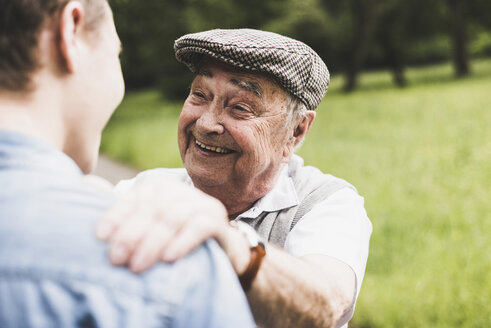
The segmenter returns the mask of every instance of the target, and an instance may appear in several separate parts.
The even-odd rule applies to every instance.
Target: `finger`
[[[156,183],[148,184],[142,184],[137,186],[126,195],[118,199],[116,203],[108,209],[96,226],[96,236],[102,240],[109,240],[112,236],[119,228],[120,225],[138,211],[141,211],[146,208],[153,208],[156,212],[163,207],[165,201],[166,202],[172,204],[173,199],[180,194],[178,193],[163,193]],[[141,206],[146,203],[145,207]]]
[[[152,229],[148,231],[144,238],[138,246],[131,258],[129,267],[133,272],[138,273],[148,269],[157,262],[160,261],[160,255],[169,242],[173,237],[177,231],[177,230],[163,222],[158,222],[156,225],[152,226]]]
[[[113,234],[119,227],[121,223],[128,219],[129,215],[134,209],[136,204],[129,198],[124,197],[126,198],[118,200],[113,206],[112,205],[99,221],[96,226],[96,236],[101,240],[106,240],[110,239]]]
[[[212,229],[205,225],[206,220],[189,220],[185,226],[176,233],[162,252],[162,260],[165,262],[173,262],[180,258],[182,258],[203,243],[204,241],[213,236]]]
[[[110,238],[115,230],[115,226],[111,221],[102,219],[96,224],[96,228],[95,232],[96,236],[99,240],[106,241]]]
[[[146,233],[152,228],[152,222],[150,214],[137,213],[136,215],[122,223],[117,231],[116,230],[110,240],[109,257],[112,263],[116,265],[122,265],[127,264],[129,259]]]

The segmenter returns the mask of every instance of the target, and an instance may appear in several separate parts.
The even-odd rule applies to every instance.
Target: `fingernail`
[[[139,272],[143,270],[145,268],[146,264],[146,260],[145,256],[141,255],[136,255],[134,259],[131,263],[131,270],[135,272]]]
[[[128,253],[127,248],[121,245],[115,245],[111,247],[110,252],[110,258],[112,263],[117,265],[125,263],[127,259]]]
[[[164,251],[162,255],[162,260],[166,262],[174,262],[177,258],[178,255],[176,250],[172,249],[173,248],[169,248],[165,250]]]
[[[113,229],[113,225],[110,222],[106,221],[102,221],[97,225],[96,232],[96,236],[100,239],[104,240],[108,238]]]

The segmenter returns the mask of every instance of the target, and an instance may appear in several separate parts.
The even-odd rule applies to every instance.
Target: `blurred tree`
[[[462,77],[470,74],[469,54],[468,47],[469,43],[468,38],[468,29],[465,10],[466,2],[465,0],[446,0],[449,8],[450,19],[452,27],[451,32],[453,47],[453,53],[455,73],[457,77]]]
[[[349,0],[350,9],[354,22],[354,32],[351,36],[352,42],[348,68],[346,74],[346,83],[343,89],[348,92],[353,91],[357,86],[357,82],[359,74],[363,67],[371,40],[373,26],[375,19],[375,8],[376,4],[375,0]]]
[[[167,99],[184,99],[192,76],[185,67],[175,60],[173,49],[174,40],[184,34],[215,28],[257,28],[280,33],[301,40],[309,45],[324,59],[332,73],[345,72],[345,91],[356,89],[358,76],[362,69],[389,67],[392,71],[395,84],[402,86],[406,84],[404,69],[407,64],[418,64],[454,58],[457,76],[468,74],[470,70],[469,43],[479,36],[479,42],[474,42],[473,51],[483,54],[491,48],[491,42],[486,41],[491,34],[484,29],[491,29],[491,0],[386,0],[382,1],[370,0],[216,0],[112,0],[113,11],[123,46],[122,63],[128,90],[159,86]]]
[[[260,28],[262,24],[283,14],[282,0],[251,0],[246,2],[237,0],[114,0],[112,5],[119,32],[124,47],[122,62],[128,89],[135,89],[158,85],[167,99],[185,99],[192,76],[188,71],[186,67],[176,61],[173,50],[174,41],[179,37],[187,33],[216,28],[236,28],[243,27]]]
[[[335,50],[330,41],[332,34],[329,33],[330,28],[329,19],[324,11],[320,10],[318,0],[291,0],[284,4],[285,14],[271,21],[262,27],[266,30],[278,33],[301,41],[307,44],[317,52],[326,62],[330,68],[332,64],[330,59],[334,57],[331,53]]]
[[[486,28],[491,28],[491,1],[487,0],[445,0],[448,8],[447,20],[453,47],[453,57],[455,76],[462,77],[471,74],[469,47],[471,39],[470,36],[470,29],[478,26]]]
[[[346,59],[352,52],[348,50],[351,45],[350,35],[353,35],[353,27],[351,15],[345,2],[335,1],[328,3],[324,0],[287,0],[284,5],[286,14],[281,16],[264,26],[266,30],[276,32],[296,39],[306,43],[315,50],[326,63],[331,74],[334,74],[345,71],[349,66]],[[329,11],[327,8],[329,4]]]
[[[185,21],[181,19],[186,7],[186,1],[172,1],[150,0],[141,1],[135,0],[114,0],[112,5],[115,18],[124,49],[122,55],[122,62],[128,89],[145,88],[151,86],[160,86],[167,98],[182,98],[187,92],[186,88],[181,85],[189,83],[189,74],[185,67],[176,64],[173,49],[174,40],[187,32],[187,26]]]
[[[346,74],[346,83],[344,87],[345,91],[353,91],[357,86],[358,75],[367,64],[377,67],[386,67],[391,69],[393,76],[394,84],[403,87],[406,83],[404,72],[406,63],[411,56],[411,50],[413,45],[423,39],[432,40],[440,34],[439,28],[442,24],[442,17],[443,13],[436,0],[415,0],[411,1],[387,0],[381,2],[370,0],[352,0],[343,2],[328,0],[323,0],[323,7],[332,15],[339,15],[341,11],[348,15],[349,19],[345,23],[345,32],[342,36],[352,41],[344,47],[349,51],[344,54],[345,62],[343,66]]]
[[[239,0],[188,0],[186,15],[189,30],[194,32],[199,31],[218,28],[261,28],[270,21],[275,19],[285,14],[284,0],[251,0],[247,1]]]
[[[405,67],[409,57],[411,56],[411,50],[415,43],[424,38],[432,38],[439,33],[438,27],[441,23],[442,11],[438,7],[437,1],[431,0],[415,0],[409,1],[388,0],[379,3],[377,7],[374,42],[381,48],[384,63],[392,72],[394,82],[397,86],[401,87],[405,86],[407,82],[404,73]]]

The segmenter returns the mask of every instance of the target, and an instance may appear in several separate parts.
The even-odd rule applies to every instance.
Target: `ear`
[[[295,140],[294,141],[294,147],[298,146],[302,141],[310,129],[314,121],[316,116],[316,112],[312,110],[308,110],[305,115],[295,128],[293,136]]]
[[[292,134],[290,138],[285,146],[283,156],[285,162],[289,161],[295,149],[295,147],[299,145],[303,140],[305,136],[309,131],[316,116],[316,111],[308,110],[303,118],[293,126]]]
[[[80,51],[81,41],[85,16],[84,8],[81,2],[77,1],[70,1],[63,9],[60,14],[59,23],[59,36],[58,45],[61,56],[62,64],[67,71],[67,72],[72,73],[79,67],[79,61],[82,57]]]

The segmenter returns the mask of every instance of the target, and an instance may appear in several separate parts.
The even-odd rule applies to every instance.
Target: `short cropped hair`
[[[61,11],[71,0],[0,0],[0,90],[17,91],[29,91],[31,88],[31,76],[34,71],[39,68],[39,61],[36,51],[40,34],[45,25],[49,20],[58,16]],[[103,4],[108,0],[75,0],[81,2],[87,8],[86,17],[86,23],[85,28],[88,30],[96,29],[98,23],[104,15]]]
[[[285,121],[286,125],[289,126],[298,122],[302,118],[306,116],[307,109],[306,108],[305,104],[298,98],[294,96],[289,93],[287,93],[287,117]]]

